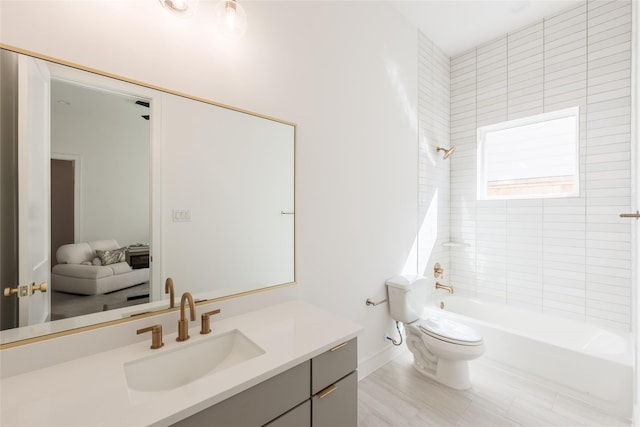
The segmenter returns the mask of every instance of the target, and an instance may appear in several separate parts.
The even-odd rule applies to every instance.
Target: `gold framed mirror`
[[[164,292],[164,278],[173,277],[177,292],[189,291],[200,300],[222,299],[295,283],[295,124],[95,70],[1,44],[3,59],[2,123],[13,123],[15,132],[2,132],[3,159],[16,157],[20,143],[16,137],[21,110],[17,107],[19,94],[19,62],[29,59],[50,72],[51,142],[47,157],[73,161],[80,186],[71,191],[83,203],[88,203],[97,193],[103,204],[76,207],[73,241],[57,240],[51,247],[47,269],[50,283],[48,292],[33,292],[33,296],[44,299],[45,314],[33,308],[30,319],[5,308],[12,298],[15,305],[26,303],[31,298],[3,297],[1,348],[48,337],[125,321],[133,316],[148,315],[168,309],[168,296]],[[144,283],[137,283],[114,290],[104,288],[86,293],[85,283],[64,287],[57,274],[51,277],[61,246],[87,244],[93,252],[81,263],[102,263],[92,243],[113,240],[119,248],[126,248],[126,264],[134,274],[148,267],[147,290],[133,290]],[[115,112],[131,114],[136,127],[147,128],[148,140],[138,143],[128,138],[123,144],[110,143],[108,138],[124,140],[136,131],[100,131],[99,138],[78,132],[78,128],[96,129],[106,116],[104,107],[79,107],[81,116],[70,116],[64,88],[89,93],[88,98],[112,97],[122,107]],[[19,265],[16,247],[20,247],[20,233],[14,226],[19,211],[27,206],[17,201],[18,188],[3,187],[2,284],[19,283],[19,269],[4,266]],[[89,299],[108,296],[110,302],[100,305],[103,309],[77,315],[61,314],[57,306],[63,295],[75,309]],[[75,139],[78,147],[95,139],[102,152],[70,148],[69,139]],[[2,183],[17,177],[17,167],[11,161],[2,171]],[[132,193],[127,197],[106,197],[114,187],[116,194]],[[116,293],[129,292],[128,300],[118,300]],[[6,317],[13,317],[17,327],[7,327]],[[95,108],[98,112],[89,124],[88,113]],[[62,256],[60,264],[71,264],[73,260]]]

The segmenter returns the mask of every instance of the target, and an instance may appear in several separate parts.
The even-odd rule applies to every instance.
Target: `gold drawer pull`
[[[337,389],[337,388],[334,383],[328,387],[324,389],[318,393],[318,398],[321,399],[325,397]]]
[[[330,349],[330,353],[331,352],[335,351],[347,345],[348,343],[349,342],[344,342]]]

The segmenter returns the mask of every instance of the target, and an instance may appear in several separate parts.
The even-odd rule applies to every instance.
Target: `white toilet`
[[[395,277],[387,281],[388,297],[391,317],[405,325],[407,346],[414,356],[414,366],[420,373],[452,388],[461,390],[470,388],[468,361],[480,357],[484,352],[485,348],[482,336],[472,328],[450,320],[433,316],[426,319],[420,319],[426,300],[428,282],[426,278],[419,278]]]

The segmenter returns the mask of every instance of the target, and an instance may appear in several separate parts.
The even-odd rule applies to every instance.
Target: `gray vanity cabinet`
[[[180,427],[357,427],[357,340],[354,338],[255,386],[174,424]]]
[[[181,427],[258,427],[263,426],[276,418],[309,399],[310,377],[309,379],[310,361],[307,361],[240,393],[174,424]]]
[[[305,402],[264,426],[265,427],[311,427],[311,404],[310,400],[306,400]]]
[[[354,371],[334,384],[331,392],[325,395],[320,393],[312,397],[312,427],[357,427],[357,372]]]
[[[312,406],[312,427],[357,427],[357,339],[355,338],[333,348],[311,360]]]

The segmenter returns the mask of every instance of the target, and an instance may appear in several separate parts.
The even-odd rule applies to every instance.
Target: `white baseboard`
[[[408,350],[405,345],[399,346],[389,345],[379,352],[369,357],[365,360],[358,361],[358,380],[362,380],[367,376],[384,365],[402,354]]]

